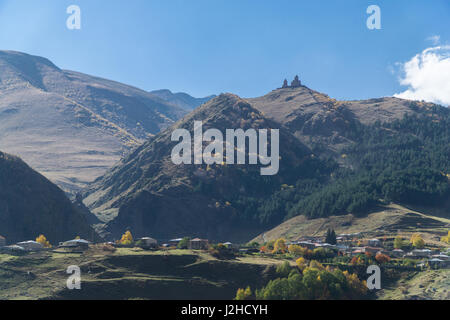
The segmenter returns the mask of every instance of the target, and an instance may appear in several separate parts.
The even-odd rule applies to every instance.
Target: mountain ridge
[[[151,91],[150,93],[155,95],[166,101],[184,109],[188,111],[191,111],[218,96],[212,95],[202,98],[196,98],[186,93],[182,92],[174,93],[168,89],[163,89],[159,90]]]
[[[444,128],[449,120],[447,109],[433,104],[390,98],[373,99],[361,101],[337,101],[301,85],[294,88],[277,89],[260,98],[244,99],[232,94],[223,94],[200,107],[166,130],[148,141],[96,182],[91,190],[86,193],[84,201],[96,213],[115,211],[108,219],[106,228],[113,237],[129,227],[139,235],[147,233],[163,238],[189,235],[209,238],[215,240],[239,241],[251,239],[250,235],[261,229],[268,230],[288,219],[301,214],[310,218],[353,213],[363,215],[381,202],[422,200],[428,203],[444,197],[450,189],[449,184],[439,171],[449,172],[444,156],[449,137]],[[230,185],[234,185],[235,194],[225,187],[218,193],[217,184],[225,186],[220,168],[197,168],[197,172],[162,161],[168,155],[170,132],[176,128],[182,128],[192,132],[192,122],[197,119],[206,122],[205,130],[212,127],[248,129],[260,121],[283,132],[280,149],[292,151],[287,157],[289,163],[299,155],[305,156],[297,165],[280,164],[280,168],[290,169],[271,181],[255,179],[249,171],[227,171]],[[225,211],[221,219],[211,218],[210,210],[216,206]],[[265,191],[258,193],[239,188],[249,182]],[[183,224],[174,229],[173,225],[180,216],[184,216]],[[241,107],[249,112],[232,113],[236,106]],[[202,208],[201,202],[207,202],[210,209]],[[422,164],[429,160],[433,165],[429,168]],[[226,122],[228,114],[233,114],[231,122]],[[431,130],[431,139],[425,136]],[[423,188],[416,189],[418,184],[423,184]],[[224,227],[219,230],[212,225]]]
[[[230,239],[242,238],[233,222],[242,218],[232,204],[233,199],[237,201],[239,194],[267,194],[271,188],[280,184],[280,177],[289,178],[288,170],[296,167],[309,158],[310,152],[283,128],[270,120],[265,119],[261,114],[244,100],[232,94],[222,94],[191,113],[168,129],[162,132],[137,149],[106,174],[103,178],[98,179],[85,195],[84,202],[94,213],[115,209],[118,216],[107,224],[107,228],[115,238],[127,227],[132,227],[134,234],[141,235],[151,231],[155,237],[164,238],[176,237],[184,232],[191,232],[199,236],[205,236],[223,239],[228,235]],[[269,178],[270,182],[261,176],[257,166],[186,165],[176,166],[170,161],[170,152],[175,143],[170,141],[172,131],[179,128],[193,131],[193,123],[196,119],[203,121],[204,130],[215,128],[223,131],[228,128],[242,129],[263,128],[280,129],[280,141],[283,150],[279,176]],[[245,226],[245,232],[256,233],[261,227],[255,224],[254,228]],[[208,195],[204,195],[198,188],[208,188]],[[207,220],[202,222],[201,216]],[[145,211],[151,207],[151,212]]]
[[[68,192],[74,194],[108,169],[124,155],[150,137],[173,123],[186,114],[184,110],[145,91],[113,81],[76,72],[61,69],[45,58],[14,51],[0,51],[0,93],[0,148],[5,151],[20,156],[35,169],[42,173]]]

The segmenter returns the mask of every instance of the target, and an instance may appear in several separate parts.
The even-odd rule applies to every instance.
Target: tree
[[[266,287],[256,291],[256,299],[261,300],[316,300],[320,299],[324,300],[333,299],[362,299],[367,293],[367,286],[365,281],[360,281],[356,274],[349,274],[338,269],[328,268],[318,268],[314,267],[306,267],[302,274],[291,272],[287,278],[280,278],[270,281]]]
[[[337,242],[336,238],[336,234],[334,230],[332,229],[328,229],[327,231],[326,238],[325,242],[329,244],[335,245]]]
[[[186,237],[184,238],[178,243],[177,248],[180,249],[188,249],[189,245],[190,239],[189,237]]]
[[[249,245],[250,247],[255,248],[259,248],[260,246],[260,244],[258,242],[254,241],[253,243],[252,241]]]
[[[274,248],[272,252],[273,254],[280,253],[286,253],[288,248],[287,247],[286,243],[284,239],[281,238],[275,241]]]
[[[303,257],[300,257],[300,258],[296,260],[296,263],[298,267],[301,271],[304,271],[305,269],[308,265],[306,261]]]
[[[290,245],[288,248],[289,253],[290,253],[297,256],[302,256],[304,252],[304,248],[298,245]]]
[[[133,242],[133,237],[130,231],[126,231],[119,242],[123,245],[131,245]]]
[[[241,288],[237,290],[237,294],[236,295],[235,300],[241,301],[246,300],[250,300],[251,296],[252,296],[252,292],[250,287],[245,288],[247,289],[241,289]]]
[[[394,248],[397,249],[402,249],[405,245],[405,243],[402,237],[398,236],[397,236],[394,241]]]
[[[358,265],[365,265],[366,263],[364,257],[366,256],[362,255],[356,255],[358,256],[354,256],[350,262],[350,264],[355,266]]]
[[[390,257],[384,254],[379,253],[375,256],[375,260],[380,264],[388,263],[391,260]]]
[[[414,234],[411,238],[410,242],[411,242],[414,247],[420,249],[424,248],[425,244],[425,242],[421,235],[419,234]]]
[[[325,269],[323,265],[319,262],[315,260],[312,260],[310,263],[309,268],[314,269],[323,270]]]
[[[40,235],[40,236],[36,238],[36,242],[40,243],[41,244],[46,248],[51,248],[52,246],[49,241],[48,241],[44,235]]]
[[[288,261],[284,261],[283,263],[277,266],[276,271],[277,274],[283,277],[287,277],[290,273],[291,271],[291,267]]]

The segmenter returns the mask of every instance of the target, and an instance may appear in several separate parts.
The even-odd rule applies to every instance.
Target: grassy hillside
[[[378,298],[381,300],[450,300],[450,272],[447,270],[432,270],[425,273],[414,273],[408,275],[379,292]]]
[[[402,234],[407,237],[413,233],[420,232],[424,237],[428,243],[440,243],[436,239],[436,234],[445,235],[450,225],[450,219],[428,215],[397,205],[390,205],[381,207],[365,216],[359,217],[352,214],[311,219],[304,216],[298,216],[288,220],[276,227],[258,236],[253,240],[260,243],[281,238],[294,241],[306,236],[324,236],[328,229],[334,229],[338,234],[363,232],[368,237],[382,237],[386,235],[391,235]]]
[[[13,257],[0,255],[0,299],[120,299],[233,299],[238,288],[248,285],[259,287],[268,282],[266,267],[282,263],[278,260],[246,257],[230,261],[219,261],[206,253],[189,251],[150,252],[137,249],[119,249],[114,253],[107,253],[98,248],[94,248],[83,254],[39,253],[23,257]],[[66,268],[71,265],[79,265],[82,273],[82,289],[71,291],[66,289]],[[31,276],[27,271],[32,271]]]

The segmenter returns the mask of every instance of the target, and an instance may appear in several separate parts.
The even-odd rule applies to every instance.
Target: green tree
[[[188,249],[189,245],[190,239],[189,237],[186,237],[184,238],[178,243],[177,248],[180,249]]]
[[[397,249],[402,249],[405,245],[405,243],[402,237],[398,236],[397,236],[394,241],[394,248]]]
[[[335,230],[332,229],[328,229],[327,231],[326,238],[325,242],[329,244],[335,245],[337,243]]]
[[[289,262],[288,261],[284,261],[283,263],[277,266],[276,271],[279,276],[283,277],[287,277],[290,273],[292,268],[291,267]]]

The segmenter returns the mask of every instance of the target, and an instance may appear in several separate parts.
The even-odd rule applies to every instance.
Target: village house
[[[6,238],[0,235],[0,247],[2,247],[6,246]]]
[[[141,246],[144,248],[148,248],[148,249],[152,248],[156,248],[158,247],[158,243],[157,240],[150,237],[144,237],[137,240],[141,242]]]
[[[365,254],[366,250],[366,247],[355,247],[351,248],[351,255],[354,256],[361,254]]]
[[[438,255],[433,255],[432,258],[443,260],[449,260],[450,257],[448,255],[440,254],[436,254]]]
[[[404,250],[400,249],[395,249],[393,250],[392,250],[391,254],[393,257],[400,258],[404,257],[405,253]]]
[[[346,244],[351,244],[351,243],[354,239],[358,239],[361,237],[361,233],[347,233],[349,234],[343,233],[345,234],[339,234],[336,239],[339,242]]]
[[[368,246],[371,247],[380,247],[381,245],[381,241],[378,239],[372,239],[368,240]]]
[[[299,241],[295,243],[295,244],[300,246],[311,250],[315,249],[316,245],[317,244],[307,241]]]
[[[3,252],[9,254],[22,254],[26,252],[24,248],[17,245],[10,245],[12,246],[8,246],[0,247],[0,252]]]
[[[429,260],[428,259],[428,263],[430,267],[435,269],[440,268],[449,268],[450,266],[450,261],[441,260],[441,259],[434,258]]]
[[[179,238],[175,239],[169,240],[169,242],[168,242],[170,246],[172,246],[177,247],[179,243],[184,239],[182,238]]]
[[[42,244],[35,241],[23,241],[25,242],[20,242],[16,244],[18,246],[24,248],[25,251],[40,251],[44,249],[44,247]]]
[[[406,257],[411,258],[416,258],[418,259],[423,258],[427,258],[431,256],[432,255],[432,251],[428,249],[415,249],[410,252],[406,254]]]
[[[317,248],[322,248],[336,250],[337,248],[337,246],[336,245],[332,245],[327,243],[316,243],[315,246]]]
[[[189,241],[189,249],[194,250],[204,250],[208,249],[209,243],[209,241],[204,239],[203,239],[196,238]]]
[[[226,242],[224,243],[223,244],[223,245],[230,249],[234,250],[238,250],[239,248],[239,246],[230,242]]]
[[[70,249],[75,250],[83,250],[81,251],[88,250],[89,248],[89,246],[90,242],[86,240],[80,239],[73,239],[75,240],[71,240],[61,243],[60,243],[59,247],[62,248]]]
[[[343,244],[339,244],[337,245],[336,246],[337,250],[343,254],[346,255],[351,255],[351,250],[350,246]]]

